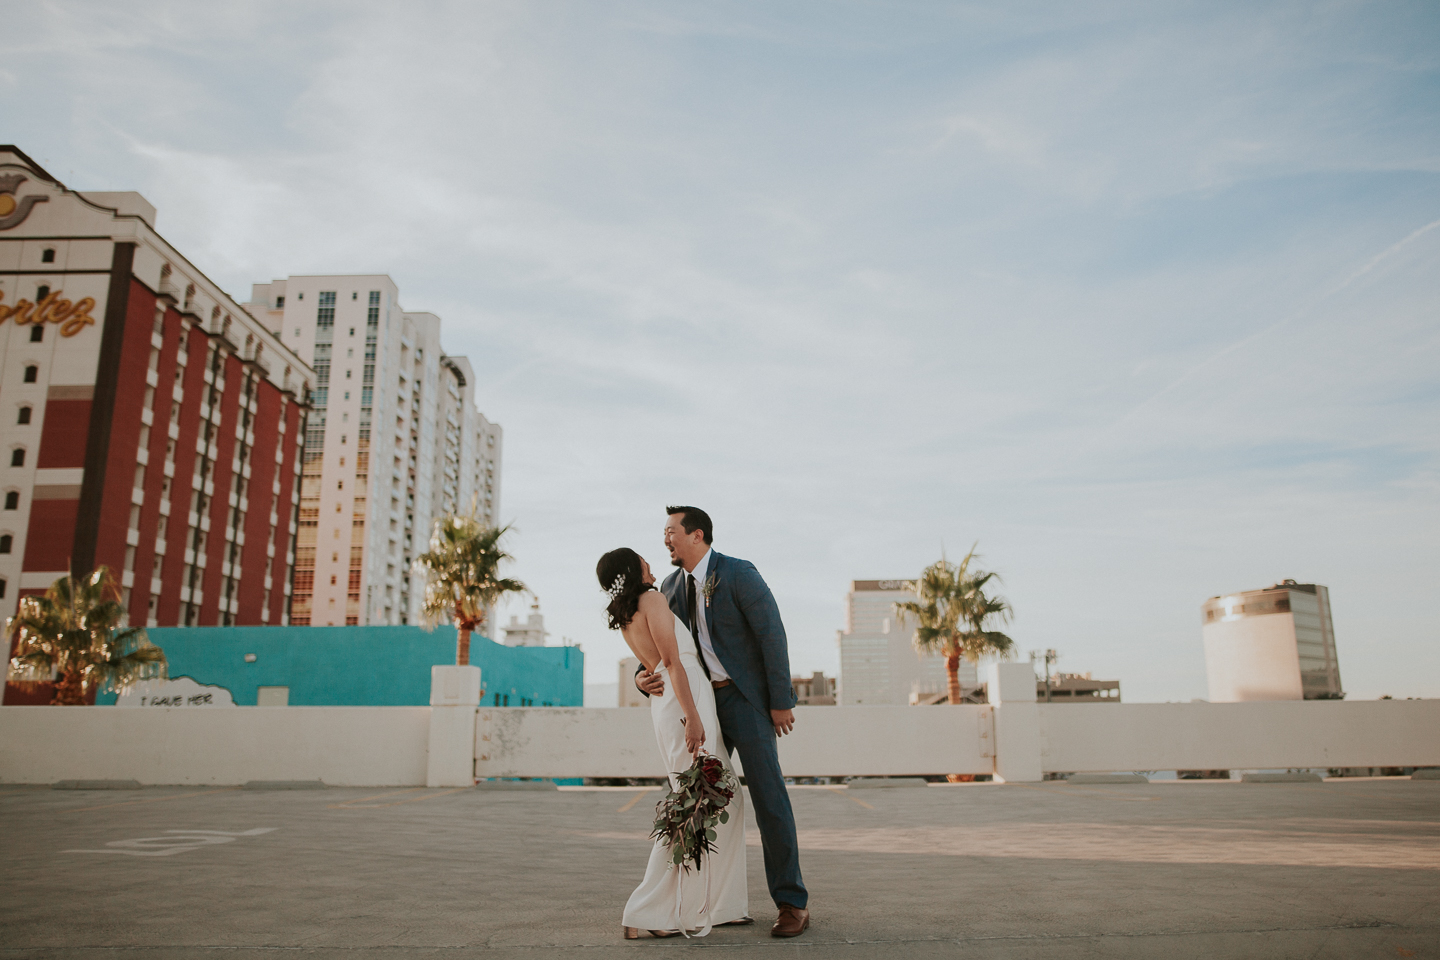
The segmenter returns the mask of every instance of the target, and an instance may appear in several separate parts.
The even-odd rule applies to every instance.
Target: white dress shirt
[[[706,613],[707,609],[704,587],[711,558],[713,552],[708,550],[690,573],[681,570],[683,577],[694,577],[696,588],[696,622],[697,640],[701,653],[710,672],[710,680],[715,681],[730,679],[715,653],[711,642]],[[682,580],[681,587],[682,591],[688,591],[688,584]],[[689,593],[682,593],[683,598]]]

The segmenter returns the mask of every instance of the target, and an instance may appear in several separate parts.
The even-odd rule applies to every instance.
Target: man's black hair
[[[697,528],[703,532],[703,539],[706,545],[711,545],[713,541],[713,527],[711,519],[707,513],[699,508],[691,506],[666,506],[667,515],[682,515],[682,527],[687,534],[693,533]]]

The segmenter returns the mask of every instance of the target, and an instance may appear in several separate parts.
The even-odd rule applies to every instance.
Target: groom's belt
[[[731,685],[733,681],[727,678],[728,679],[716,680],[712,681],[712,687],[715,689],[719,689]]]

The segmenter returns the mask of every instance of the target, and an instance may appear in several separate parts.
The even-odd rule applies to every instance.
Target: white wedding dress
[[[702,868],[686,871],[671,862],[669,848],[660,840],[652,848],[643,882],[634,890],[624,910],[623,925],[643,930],[682,931],[691,936],[705,936],[712,926],[748,917],[745,841],[745,808],[743,791],[738,787],[728,806],[729,821],[716,826],[715,852],[702,858]],[[720,758],[733,774],[731,761],[723,746],[716,710],[714,692],[699,661],[695,640],[678,615],[675,619],[675,634],[691,692],[704,727],[706,740],[702,749]],[[668,669],[662,665],[656,670],[667,682],[663,696],[651,698],[652,719],[660,753],[670,774],[671,788],[675,788],[675,775],[688,769],[694,761],[686,749],[683,711],[671,684]]]

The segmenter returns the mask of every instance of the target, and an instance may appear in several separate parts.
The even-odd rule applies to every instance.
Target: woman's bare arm
[[[651,638],[657,649],[661,661],[669,671],[671,683],[686,720],[686,746],[693,756],[705,742],[705,731],[691,693],[685,669],[680,660],[677,640],[674,630],[674,615],[662,596],[656,592],[647,592],[640,600],[639,611],[645,615]]]

